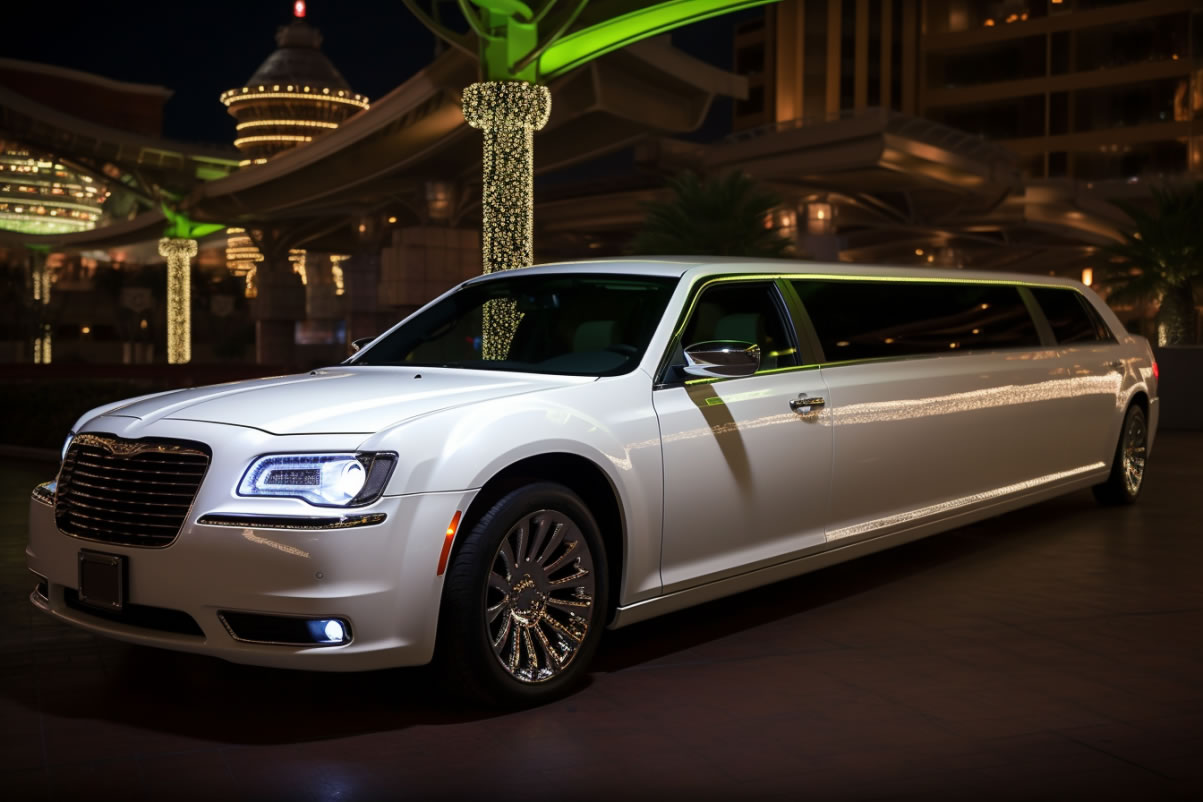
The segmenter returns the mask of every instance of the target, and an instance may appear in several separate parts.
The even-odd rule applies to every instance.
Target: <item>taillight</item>
[[[1153,359],[1152,366],[1152,370],[1155,380],[1159,380],[1159,370],[1158,363]]]

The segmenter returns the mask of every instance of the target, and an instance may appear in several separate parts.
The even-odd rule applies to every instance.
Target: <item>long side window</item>
[[[1089,307],[1089,303],[1078,291],[1068,288],[1031,288],[1031,292],[1039,304],[1059,344],[1085,343],[1107,341],[1114,339],[1094,309]]]
[[[721,282],[703,290],[685,326],[680,348],[708,341],[737,341],[758,344],[761,350],[761,370],[800,365],[796,347],[788,331],[776,287],[767,282]],[[675,361],[682,365],[684,360],[679,349]]]
[[[801,280],[793,283],[813,323],[827,362],[1039,346],[1038,331],[1016,287],[1004,285],[846,280]]]

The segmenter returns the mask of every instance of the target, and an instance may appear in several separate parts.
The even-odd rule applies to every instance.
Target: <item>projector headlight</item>
[[[375,501],[383,493],[398,456],[392,453],[332,453],[328,454],[284,454],[259,457],[250,465],[238,486],[237,493],[241,496],[266,496],[299,498],[318,506],[361,506]]]

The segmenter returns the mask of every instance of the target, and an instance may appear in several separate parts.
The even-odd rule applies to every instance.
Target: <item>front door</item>
[[[756,343],[762,352],[761,369],[753,376],[718,380],[685,381],[673,374],[653,393],[662,439],[665,501],[662,552],[664,592],[671,592],[783,561],[804,550],[824,544],[828,510],[833,429],[827,424],[826,391],[819,368],[803,366],[794,333],[777,288],[772,281],[719,281],[704,288],[692,308],[674,362],[682,365],[681,348],[695,343],[722,340]],[[811,405],[798,405],[799,399],[820,399]]]

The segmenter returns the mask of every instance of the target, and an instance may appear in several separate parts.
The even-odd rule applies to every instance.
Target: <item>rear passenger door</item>
[[[665,593],[780,562],[809,548],[824,546],[830,484],[832,429],[822,421],[826,393],[818,366],[803,362],[780,288],[772,281],[720,280],[702,288],[686,316],[681,336],[668,360],[670,366],[652,396],[661,431],[664,477],[664,512],[661,566]],[[761,370],[751,377],[689,380],[672,366],[683,365],[682,347],[715,340],[756,343],[762,352]],[[801,406],[799,399],[812,399],[813,405]]]
[[[998,495],[1019,491],[1025,481],[1044,475],[1061,426],[1041,394],[1058,373],[1059,361],[1053,348],[1043,347],[1033,318],[1017,287],[1003,284],[873,279],[851,280],[800,279],[792,282],[811,320],[824,354],[823,372],[829,391],[829,411],[834,429],[831,524],[827,532],[828,542],[864,539],[947,515]]]
[[[1074,288],[1033,287],[1028,290],[1039,305],[1057,344],[1060,369],[1066,391],[1059,403],[1058,418],[1064,422],[1059,436],[1067,466],[1110,461],[1115,447],[1115,430],[1120,418],[1116,408],[1125,369],[1116,340],[1088,301]]]

